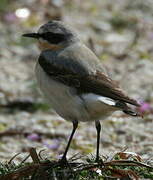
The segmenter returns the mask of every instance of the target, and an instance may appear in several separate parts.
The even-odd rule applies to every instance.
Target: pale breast
[[[79,121],[87,121],[89,120],[89,116],[87,111],[85,107],[84,106],[83,100],[77,95],[74,89],[67,86],[57,81],[51,79],[43,70],[37,62],[37,64],[35,69],[37,81],[40,88],[42,92],[48,101],[51,105],[54,110],[62,117],[66,120],[72,121],[72,120],[76,119]]]

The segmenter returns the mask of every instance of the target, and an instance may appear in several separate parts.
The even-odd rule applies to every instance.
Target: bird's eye
[[[62,34],[54,33],[50,32],[46,32],[46,33],[41,34],[41,37],[46,40],[53,44],[57,44],[65,40],[65,36]]]

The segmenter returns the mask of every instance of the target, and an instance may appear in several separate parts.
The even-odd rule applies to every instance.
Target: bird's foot
[[[104,163],[102,159],[98,156],[97,158],[96,156],[95,162],[100,165],[104,166]]]
[[[61,157],[63,158],[59,160],[58,163],[60,166],[65,167],[70,167],[70,166],[66,157]]]

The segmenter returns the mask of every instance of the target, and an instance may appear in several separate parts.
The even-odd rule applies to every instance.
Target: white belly
[[[79,96],[77,95],[74,88],[69,87],[61,83],[51,79],[43,70],[37,62],[36,69],[36,75],[39,86],[41,90],[47,99],[51,104],[53,109],[62,117],[66,120],[73,121],[71,120],[86,121],[92,121],[98,119],[103,118],[107,116],[116,109],[117,108],[115,108],[109,104],[103,102],[100,98],[102,99],[102,96],[91,94],[93,93],[87,94],[83,94],[85,95]]]

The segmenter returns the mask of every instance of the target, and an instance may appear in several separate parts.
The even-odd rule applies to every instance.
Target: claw
[[[63,158],[59,160],[58,163],[60,166],[65,167],[69,167],[71,169],[70,165],[66,157],[61,157]]]
[[[100,157],[96,157],[95,162],[100,165],[105,166],[104,162],[103,161]]]

